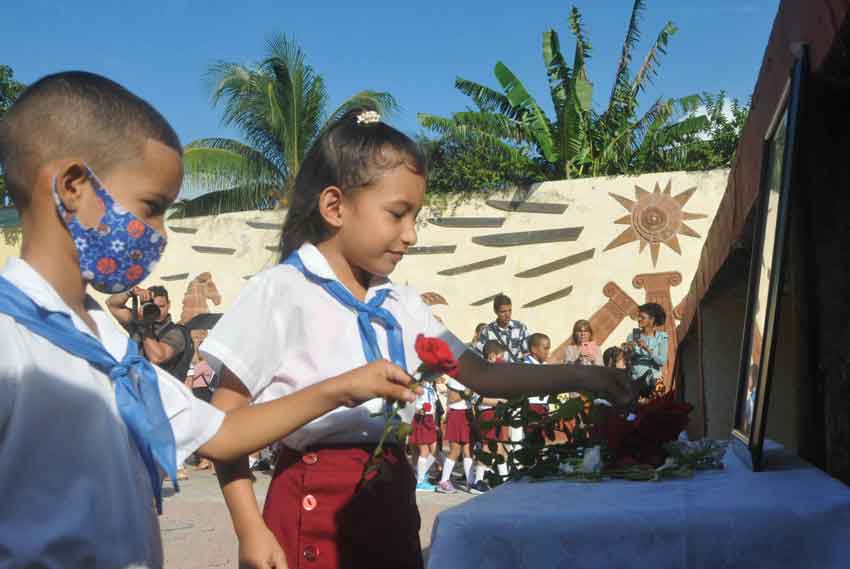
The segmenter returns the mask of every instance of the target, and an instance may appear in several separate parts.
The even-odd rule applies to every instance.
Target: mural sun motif
[[[686,224],[686,220],[706,219],[706,214],[684,212],[683,208],[697,190],[695,186],[675,195],[671,195],[671,182],[669,179],[663,191],[657,182],[652,193],[635,185],[635,201],[613,193],[608,194],[631,213],[618,219],[613,223],[629,226],[606,247],[607,251],[635,241],[639,241],[641,254],[649,244],[653,266],[656,266],[662,242],[681,256],[681,250],[678,238],[678,234],[699,238],[700,234]]]

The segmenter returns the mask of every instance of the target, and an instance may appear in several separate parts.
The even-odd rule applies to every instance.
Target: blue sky
[[[452,88],[456,75],[497,87],[492,75],[493,65],[501,59],[522,79],[542,105],[549,100],[541,53],[541,32],[552,27],[559,31],[566,60],[572,61],[573,44],[567,29],[568,2],[541,0],[510,2],[495,0],[456,0],[349,2],[339,1],[290,2],[266,0],[151,0],[146,2],[29,0],[6,3],[0,28],[0,63],[12,66],[17,79],[28,83],[47,73],[68,69],[83,69],[108,75],[150,101],[172,122],[184,143],[207,136],[239,136],[220,124],[221,111],[211,106],[203,73],[217,59],[247,64],[262,58],[267,37],[278,31],[292,35],[306,51],[309,63],[325,77],[333,106],[361,89],[390,90],[404,109],[389,121],[409,133],[417,133],[416,112],[445,114],[464,109],[467,99]],[[650,0],[642,26],[642,43],[635,56],[636,66],[666,21],[671,20],[679,27],[661,67],[661,74],[643,100],[725,89],[730,95],[746,100],[752,92],[779,0]],[[597,107],[607,101],[632,2],[628,0],[577,0],[593,45],[590,73]]]

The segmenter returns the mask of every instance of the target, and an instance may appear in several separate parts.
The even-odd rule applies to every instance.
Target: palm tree
[[[542,49],[555,116],[550,119],[515,74],[503,62],[496,62],[494,73],[502,91],[460,78],[455,81],[455,87],[472,99],[475,108],[454,114],[449,118],[426,114],[418,114],[420,124],[445,136],[474,141],[513,159],[535,163],[547,179],[560,179],[591,175],[630,173],[640,171],[643,165],[660,161],[671,168],[686,158],[689,140],[706,126],[705,117],[691,116],[701,102],[697,95],[674,100],[658,99],[642,117],[637,116],[639,95],[656,75],[661,55],[665,54],[668,42],[678,29],[671,23],[665,25],[634,76],[630,74],[632,53],[640,38],[639,19],[645,8],[645,0],[635,0],[625,38],[612,92],[605,110],[597,114],[592,106],[593,86],[588,77],[587,64],[592,48],[583,28],[581,14],[573,5],[568,21],[575,43],[572,67],[567,64],[561,50],[559,36],[554,29],[543,33]]]
[[[220,62],[210,66],[208,77],[212,84],[212,103],[224,102],[223,124],[239,128],[246,142],[223,138],[209,138],[192,141],[184,150],[184,165],[187,188],[206,192],[198,197],[177,202],[173,216],[207,215],[233,211],[275,207],[284,203],[306,152],[325,126],[352,108],[367,108],[386,114],[398,109],[394,98],[386,92],[360,91],[328,114],[328,97],[323,78],[305,60],[305,54],[295,42],[282,35],[276,35],[268,41],[266,58],[257,65],[248,67],[234,63]]]

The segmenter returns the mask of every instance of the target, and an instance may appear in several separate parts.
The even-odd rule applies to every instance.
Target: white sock
[[[455,461],[449,458],[446,458],[443,463],[443,470],[441,479],[441,483],[449,481],[451,474],[455,464]]]
[[[473,476],[472,465],[473,467],[473,462],[472,458],[466,458],[466,456],[463,460],[463,464],[464,472],[466,477],[467,485],[471,487],[474,481]]]
[[[508,475],[508,468],[506,463],[500,463],[502,464],[498,464],[497,468],[500,475],[504,477]]]
[[[476,465],[476,469],[475,476],[476,482],[479,481],[483,481],[485,477],[486,468],[482,463],[481,465],[480,463]]]
[[[426,459],[425,473],[427,474],[431,467],[434,463],[436,459],[433,455],[429,455]]]
[[[421,484],[424,480],[427,473],[428,467],[428,459],[420,456],[417,461],[417,482]]]

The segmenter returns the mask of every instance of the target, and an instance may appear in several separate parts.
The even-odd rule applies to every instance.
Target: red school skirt
[[[482,441],[496,441],[505,442],[510,441],[509,427],[496,425],[495,420],[496,418],[494,409],[483,409],[478,417],[479,429]],[[488,427],[483,424],[488,423],[492,425]]]
[[[445,439],[446,441],[464,444],[471,442],[470,416],[471,411],[463,409],[448,409]]]
[[[437,432],[434,415],[430,414],[416,414],[413,419],[411,435],[408,442],[412,445],[428,445],[436,443],[437,439]]]
[[[398,446],[385,446],[384,463],[379,473],[361,484],[361,479],[371,453],[369,447],[318,448],[304,454],[283,448],[266,498],[263,514],[265,522],[284,549],[289,569],[343,569],[364,567],[394,569],[423,569],[423,561],[419,538],[420,518],[415,499],[416,476]]]

